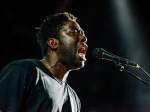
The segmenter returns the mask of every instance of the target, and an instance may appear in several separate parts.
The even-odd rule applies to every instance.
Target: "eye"
[[[74,32],[74,35],[78,35],[78,32]]]
[[[76,30],[75,30],[71,33],[76,36],[80,33]]]

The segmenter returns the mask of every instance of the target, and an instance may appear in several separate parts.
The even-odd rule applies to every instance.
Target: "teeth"
[[[86,54],[80,53],[79,52],[79,56],[85,61],[86,60],[85,55]]]
[[[82,61],[86,61],[86,57],[85,56],[86,52],[86,48],[85,47],[81,47],[78,51],[78,54]]]
[[[80,53],[78,54],[82,57],[84,57],[86,56],[82,53]]]

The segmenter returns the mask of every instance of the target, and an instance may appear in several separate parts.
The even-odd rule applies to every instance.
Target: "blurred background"
[[[88,39],[88,43],[89,47],[87,54],[87,59],[86,64],[84,68],[80,70],[71,72],[68,78],[68,82],[72,88],[76,91],[81,101],[81,112],[146,112],[150,112],[150,88],[142,83],[131,76],[125,73],[118,70],[113,62],[104,60],[100,60],[91,55],[94,48],[102,48],[109,52],[110,52],[121,57],[123,57],[133,61],[137,63],[149,73],[150,73],[150,16],[150,5],[149,0],[89,0],[41,0],[43,1],[33,0],[28,1],[26,0],[1,0],[0,31],[0,70],[8,63],[15,60],[19,59],[28,58],[35,58],[40,59],[42,58],[41,51],[36,39],[36,34],[37,30],[35,28],[40,26],[41,21],[47,16],[54,14],[58,12],[69,12],[78,17],[77,21],[84,30],[86,35]],[[134,74],[140,77],[147,82],[150,82],[150,78],[147,76],[139,69],[131,67],[124,67],[128,70]]]

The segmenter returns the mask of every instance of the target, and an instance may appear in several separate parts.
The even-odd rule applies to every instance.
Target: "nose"
[[[82,35],[80,35],[80,42],[85,42],[86,44],[87,40],[86,36]]]

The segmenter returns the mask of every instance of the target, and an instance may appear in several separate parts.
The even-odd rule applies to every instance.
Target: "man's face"
[[[84,66],[86,59],[85,54],[86,56],[87,47],[87,43],[86,45],[87,39],[88,38],[86,38],[83,30],[82,30],[77,22],[71,21],[68,20],[63,23],[63,26],[61,30],[60,31],[60,35],[59,33],[60,39],[60,44],[58,52],[59,58],[61,63],[63,63],[68,69],[73,70],[79,69],[84,67]]]

